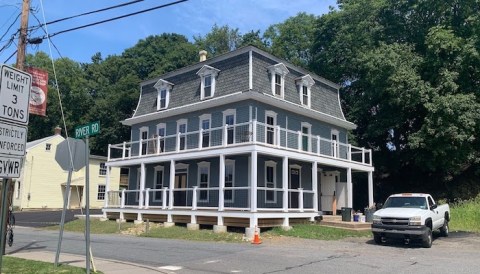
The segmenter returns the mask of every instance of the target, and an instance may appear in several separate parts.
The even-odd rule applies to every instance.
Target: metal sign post
[[[85,175],[86,179],[85,183],[86,197],[86,226],[85,230],[86,244],[86,257],[89,253],[91,258],[92,258],[91,254],[90,239],[90,198],[89,175],[89,158],[90,154],[89,145],[89,136],[95,135],[100,132],[100,125],[99,121],[95,121],[97,122],[92,122],[88,124],[80,126],[75,128],[75,138],[85,138],[86,147],[85,160],[86,164]],[[86,273],[89,274],[90,272],[90,261],[88,257],[86,260]],[[93,259],[92,259],[92,263],[93,263]]]
[[[3,255],[3,251],[5,248],[6,239],[5,234],[4,228],[6,225],[7,210],[8,204],[7,199],[8,201],[8,186],[9,180],[8,180],[4,178],[1,180],[3,181],[2,190],[2,207],[1,220],[0,249],[2,254],[0,254],[0,272],[2,268]]]

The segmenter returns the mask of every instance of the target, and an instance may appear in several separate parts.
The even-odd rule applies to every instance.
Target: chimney
[[[206,61],[207,57],[207,51],[203,50],[202,50],[199,52],[200,62]]]
[[[60,135],[62,130],[62,128],[58,126],[56,127],[55,127],[54,131],[55,135]]]

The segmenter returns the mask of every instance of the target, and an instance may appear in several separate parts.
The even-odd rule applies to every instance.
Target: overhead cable
[[[142,10],[132,13],[127,14],[96,22],[69,29],[64,30],[45,36],[41,37],[43,39],[51,37],[64,33],[80,29],[100,24],[120,19],[143,13],[162,8],[188,1],[189,0],[180,0],[178,1],[177,1],[161,5],[153,7],[148,9]]]

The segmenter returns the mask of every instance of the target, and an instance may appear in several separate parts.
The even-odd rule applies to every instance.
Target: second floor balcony
[[[189,151],[210,150],[220,148],[251,145],[260,145],[265,146],[319,156],[343,160],[372,166],[372,150],[354,146],[334,140],[324,138],[318,135],[306,134],[299,131],[295,131],[255,121],[213,128],[162,136],[155,135],[148,139],[141,139],[137,141],[131,141],[118,144],[110,144],[108,152],[108,161],[114,161],[154,156],[191,152]]]

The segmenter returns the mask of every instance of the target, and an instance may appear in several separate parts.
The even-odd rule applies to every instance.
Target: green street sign
[[[95,121],[75,128],[75,138],[78,139],[84,138],[88,136],[92,136],[98,134],[100,131],[100,123],[99,121]]]

